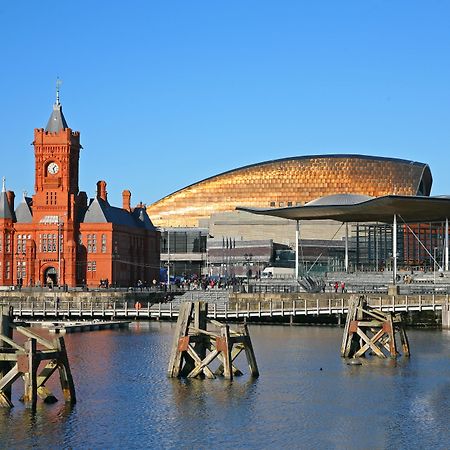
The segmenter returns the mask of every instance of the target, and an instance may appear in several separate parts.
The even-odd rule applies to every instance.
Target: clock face
[[[56,174],[59,170],[59,166],[55,162],[51,162],[47,167],[48,173],[52,174]]]

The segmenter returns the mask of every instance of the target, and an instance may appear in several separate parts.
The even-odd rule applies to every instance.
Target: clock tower
[[[79,193],[79,176],[80,134],[69,127],[63,114],[59,96],[59,85],[58,83],[55,103],[50,117],[45,129],[34,129],[35,175],[35,193],[32,199],[32,219],[35,229],[36,258],[32,273],[34,279],[38,279],[45,283],[51,282],[60,285],[76,285],[76,270],[77,262],[76,247],[79,237],[79,224],[77,220],[77,197]]]
[[[35,168],[35,194],[33,198],[33,219],[39,221],[46,216],[64,216],[69,219],[73,219],[75,199],[79,190],[79,170],[80,138],[79,132],[72,131],[68,126],[62,111],[62,106],[59,99],[59,90],[57,89],[56,101],[51,115],[45,129],[35,129],[34,134]]]

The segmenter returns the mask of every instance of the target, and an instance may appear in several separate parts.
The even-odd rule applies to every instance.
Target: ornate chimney
[[[106,186],[106,182],[102,180],[97,182],[97,197],[103,199],[101,200],[107,201],[107,195]]]
[[[123,205],[123,209],[129,212],[131,212],[131,192],[128,190],[124,190],[122,193]]]

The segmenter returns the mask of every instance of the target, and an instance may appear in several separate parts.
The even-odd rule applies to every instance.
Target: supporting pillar
[[[13,335],[11,326],[12,322],[12,318],[10,315],[8,306],[2,305],[4,306],[0,306],[0,334],[5,336],[7,338],[12,339]],[[0,361],[0,380],[10,371],[13,365],[8,361]],[[0,353],[10,351],[12,345],[0,339]],[[11,387],[9,387],[4,389],[4,394],[10,404],[11,401]],[[0,403],[1,405],[1,398]]]
[[[442,329],[450,329],[450,304],[448,298],[447,298],[445,302],[442,306]]]
[[[349,255],[348,252],[348,224],[346,221],[345,226],[345,272],[349,273],[348,272]]]
[[[448,232],[449,234],[448,225],[448,218],[446,218],[445,225],[445,238],[444,236],[445,243],[445,271],[448,271],[449,269],[449,243]]]
[[[295,237],[296,243],[295,241],[296,250],[295,255],[296,253],[295,259],[296,257],[295,264],[295,275],[297,280],[299,277],[299,249],[300,229],[300,221],[296,219],[296,233]]]
[[[392,232],[393,238],[392,248],[393,262],[393,268],[392,266],[393,274],[393,284],[396,285],[397,277],[397,219],[396,214],[394,214],[393,219],[393,228]]]

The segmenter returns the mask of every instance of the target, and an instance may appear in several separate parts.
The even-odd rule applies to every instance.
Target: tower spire
[[[57,76],[56,87],[56,100],[53,106],[53,111],[50,117],[46,127],[45,131],[52,132],[58,132],[63,129],[67,129],[68,127],[67,123],[62,112],[62,106],[60,102],[60,98],[59,95],[60,91],[60,87],[63,81]]]
[[[6,186],[5,188],[6,183],[6,179],[3,175],[2,180],[2,192],[6,192]]]
[[[60,87],[62,84],[62,80],[58,77],[57,76],[56,85],[56,105],[60,105],[60,99],[59,97]]]

